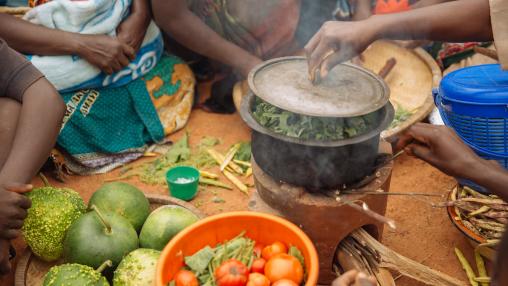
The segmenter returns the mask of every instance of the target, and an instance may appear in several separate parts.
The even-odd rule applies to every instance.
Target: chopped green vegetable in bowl
[[[379,114],[376,112],[361,116],[348,118],[339,118],[317,117],[297,114],[281,109],[266,102],[256,97],[254,108],[252,112],[253,116],[259,124],[275,133],[295,138],[306,140],[329,141],[341,140],[355,137],[366,133],[372,130],[376,127],[379,120]]]
[[[394,119],[389,127],[389,129],[395,128],[403,122],[409,119],[413,114],[414,113],[406,109],[400,105],[398,105],[396,110]]]

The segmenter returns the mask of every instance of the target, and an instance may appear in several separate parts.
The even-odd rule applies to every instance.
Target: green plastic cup
[[[180,166],[170,169],[166,174],[166,179],[168,184],[170,195],[176,198],[187,201],[191,200],[196,196],[198,189],[200,175],[199,171],[195,168],[188,166]]]

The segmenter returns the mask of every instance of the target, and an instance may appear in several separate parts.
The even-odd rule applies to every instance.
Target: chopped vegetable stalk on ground
[[[166,184],[165,173],[170,169],[177,166],[192,166],[199,169],[214,166],[215,162],[205,150],[218,144],[219,140],[214,138],[208,137],[203,138],[194,152],[190,148],[188,140],[188,135],[186,132],[182,138],[172,145],[170,149],[163,155],[154,160],[142,164],[134,167],[124,175],[127,176],[138,176],[143,183],[154,185],[158,184],[162,185]]]
[[[218,179],[219,177],[218,175],[213,173],[201,170],[199,171],[201,176],[206,178],[213,179]]]
[[[475,281],[476,276],[471,266],[467,260],[464,256],[462,252],[457,248],[455,248],[455,253],[464,270],[465,271],[469,281],[472,286],[479,286],[478,282]]]
[[[212,149],[208,149],[207,151],[210,156],[220,165],[223,163],[225,159],[224,155],[223,155],[216,151]],[[229,162],[227,166],[231,168],[234,172],[239,174],[243,174],[243,169],[233,162]]]
[[[238,161],[246,162],[250,162],[251,158],[251,142],[242,142],[240,143],[239,144],[239,149],[237,153],[235,154],[234,159]]]
[[[236,144],[229,150],[220,166],[220,170],[223,171],[229,164],[233,159],[239,149],[239,144]]]
[[[233,160],[236,164],[249,168],[251,167],[251,163],[245,161],[235,160],[237,159]]]
[[[234,189],[230,186],[219,181],[211,179],[204,178],[200,178],[199,184],[213,186],[225,189],[231,190]]]
[[[247,195],[249,194],[248,191],[248,187],[244,184],[236,177],[231,173],[226,170],[223,171],[223,172],[226,177],[227,178],[242,192]]]
[[[485,263],[481,255],[478,251],[475,250],[474,255],[475,253],[475,260],[478,272],[479,277],[476,278],[483,277],[488,277],[487,272],[485,265]],[[487,286],[490,284],[487,282],[482,282],[475,279],[475,281],[480,282],[481,286]]]

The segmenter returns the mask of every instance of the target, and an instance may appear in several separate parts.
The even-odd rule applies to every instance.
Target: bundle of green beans
[[[358,136],[367,133],[376,127],[379,119],[378,113],[375,112],[362,116],[343,118],[315,117],[293,113],[274,106],[258,98],[256,98],[253,110],[253,115],[257,122],[264,127],[276,133],[290,137],[306,140],[329,141],[342,140]]]
[[[500,239],[505,231],[505,227],[508,222],[508,203],[494,195],[487,195],[479,193],[467,187],[458,187],[452,194],[452,199],[448,204],[455,206],[459,215],[458,218],[465,226],[477,234],[489,240]]]

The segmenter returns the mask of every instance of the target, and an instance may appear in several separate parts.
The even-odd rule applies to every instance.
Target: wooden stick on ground
[[[399,272],[418,281],[422,282],[428,285],[443,286],[465,286],[465,283],[457,279],[435,270],[428,267],[397,253],[379,242],[371,236],[363,229],[356,229],[350,236],[365,245],[367,245],[375,249],[379,253],[381,260],[379,267],[385,267]]]

